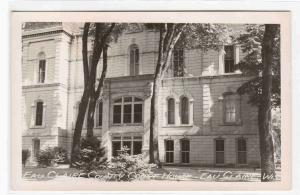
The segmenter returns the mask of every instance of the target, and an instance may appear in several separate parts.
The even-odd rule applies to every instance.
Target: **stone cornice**
[[[38,84],[28,85],[24,85],[23,84],[22,89],[26,89],[41,88],[55,87],[60,86],[66,88],[67,88],[67,86],[61,83],[51,83],[47,84]]]
[[[22,36],[23,40],[25,38],[37,37],[51,34],[55,34],[64,33],[70,37],[71,37],[72,39],[73,35],[66,31],[61,27],[56,27],[52,28],[49,28],[40,30],[36,30],[23,32]]]

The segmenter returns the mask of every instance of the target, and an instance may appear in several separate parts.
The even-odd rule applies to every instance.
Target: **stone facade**
[[[243,83],[249,79],[241,75],[239,71],[224,73],[224,51],[221,46],[219,51],[209,50],[205,52],[199,49],[188,50],[184,49],[183,57],[186,73],[181,77],[174,77],[171,68],[168,72],[160,87],[159,96],[159,110],[157,126],[159,135],[159,149],[161,161],[167,164],[212,165],[259,166],[260,158],[257,119],[257,108],[250,105],[246,95],[237,95],[236,90]],[[23,148],[31,150],[33,155],[37,150],[47,147],[60,146],[71,152],[72,136],[76,119],[77,107],[83,91],[82,49],[80,25],[63,23],[36,25],[25,25],[22,38],[23,44],[22,68],[23,134]],[[94,134],[101,140],[109,159],[120,142],[123,146],[130,142],[133,151],[132,153],[141,151],[148,159],[151,84],[156,63],[159,33],[144,29],[138,31],[122,33],[117,42],[112,43],[108,51],[108,73],[101,99],[102,105],[102,124],[98,125],[99,113],[96,114]],[[131,45],[135,45],[138,49],[138,74],[130,75],[131,56],[130,51]],[[234,60],[236,64],[244,55],[238,46],[234,46]],[[234,109],[230,111],[226,103],[229,96],[234,98]],[[140,107],[135,107],[135,99],[140,102],[142,111],[138,116],[134,114]],[[170,111],[167,104],[170,99],[174,99],[174,109]],[[113,117],[119,117],[115,110],[120,105],[120,122],[116,122]],[[131,97],[131,108],[125,106],[126,102],[125,97]],[[102,64],[100,60],[96,75],[100,78]],[[42,114],[42,123],[37,125],[36,121]],[[244,155],[246,160],[239,163],[239,156]],[[169,123],[167,117],[174,116],[174,122]],[[41,64],[41,60],[45,60],[44,73]],[[240,145],[239,139],[245,140],[244,146]],[[183,98],[188,101],[183,109]],[[182,140],[188,140],[185,149]],[[187,122],[181,119],[185,113]],[[127,113],[126,109],[130,109],[131,115]],[[83,136],[87,133],[84,126]],[[119,98],[122,103],[116,103]],[[43,102],[39,106],[37,102]],[[43,82],[39,81],[42,76]],[[215,140],[225,140],[220,142]]]

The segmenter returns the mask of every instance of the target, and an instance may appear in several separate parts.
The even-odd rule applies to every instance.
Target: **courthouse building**
[[[234,67],[245,55],[237,45],[224,45],[218,50],[187,49],[183,47],[176,47],[171,60],[171,66],[162,82],[159,92],[159,109],[157,126],[159,137],[159,151],[161,161],[166,164],[182,165],[237,166],[248,166],[259,165],[260,160],[257,115],[257,108],[248,103],[248,96],[236,94],[237,88],[249,79]],[[82,39],[82,24],[76,23],[57,23],[27,23],[23,25],[22,42],[22,108],[23,124],[22,147],[31,151],[32,162],[40,149],[57,146],[64,148],[70,153],[72,140],[79,104],[83,90]],[[98,101],[96,109],[94,134],[99,138],[106,149],[108,159],[115,155],[122,146],[129,146],[131,155],[143,153],[148,159],[149,140],[151,84],[158,54],[159,32],[142,28],[138,25],[134,28],[126,31],[117,40],[112,42],[108,51],[108,70],[102,95]],[[102,59],[100,59],[97,75],[99,79],[101,73]],[[86,122],[85,122],[82,135],[86,134]]]

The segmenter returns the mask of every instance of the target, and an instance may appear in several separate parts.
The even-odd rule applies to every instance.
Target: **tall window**
[[[113,123],[116,124],[135,124],[142,123],[143,107],[143,101],[141,98],[133,97],[123,97],[114,101],[113,110]]]
[[[129,65],[130,63],[130,76],[135,76],[139,74],[139,49],[137,45],[135,44],[134,44],[130,46],[130,52],[129,50],[130,55],[129,53],[130,60]]]
[[[225,54],[224,64],[225,66],[225,73],[230,73],[235,71],[234,62],[234,46],[232,45],[226,45],[228,46],[224,46]]]
[[[122,147],[126,147],[128,149],[127,152],[130,155],[134,155],[141,154],[142,152],[142,136],[114,136],[112,139],[112,156],[114,156],[114,157],[118,155],[120,150]]]
[[[169,100],[168,98],[168,124],[175,124],[175,103],[174,98],[170,98]]]
[[[189,124],[189,102],[187,97],[182,97],[181,100],[181,124]]]
[[[224,164],[225,162],[224,156],[225,158],[224,151],[224,140],[222,139],[218,139],[216,140],[215,141],[215,163],[218,164]]]
[[[182,139],[181,142],[181,162],[184,163],[189,163],[190,161],[190,141],[187,139]]]
[[[184,76],[184,50],[181,48],[176,48],[174,49],[173,58],[174,75],[174,77],[180,77]]]
[[[166,163],[174,163],[174,141],[172,140],[165,140],[165,145],[166,151],[165,149],[166,154],[165,157]]]
[[[240,104],[240,100],[238,95],[234,95],[234,94],[232,95],[225,95],[224,100],[224,122],[230,124],[234,123],[238,123],[240,118],[239,115],[240,111],[239,110]]]
[[[44,102],[40,101],[36,103],[36,115],[35,126],[42,126],[43,122],[43,103]]]
[[[240,164],[247,164],[247,148],[246,139],[243,138],[239,138],[237,141],[237,163]]]
[[[43,83],[45,82],[45,78],[46,64],[45,54],[43,52],[39,54],[39,65],[38,69],[39,67],[38,72],[38,81],[39,83]]]
[[[102,122],[103,112],[103,105],[102,101],[99,101],[97,107],[97,121],[96,119],[97,123],[97,126],[102,126]]]
[[[40,140],[38,139],[33,139],[33,156],[36,157],[37,157],[40,150]]]

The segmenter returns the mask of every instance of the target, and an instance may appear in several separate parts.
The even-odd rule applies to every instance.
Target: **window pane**
[[[121,142],[119,141],[113,141],[112,144],[112,156],[116,157],[117,156],[119,151],[120,151],[121,146]]]
[[[227,97],[225,100],[225,122],[232,122],[230,123],[236,122],[236,104],[234,99],[230,99],[230,97]]]
[[[244,139],[238,139],[238,151],[246,151],[247,147],[246,149],[246,140]]]
[[[216,164],[224,164],[224,152],[216,152]]]
[[[126,147],[128,149],[127,152],[130,156],[131,154],[131,141],[123,141],[123,147]]]
[[[143,115],[142,108],[142,104],[134,104],[134,123],[141,123],[142,121],[142,113]]]
[[[45,79],[45,67],[46,61],[44,60],[39,60],[39,81],[40,83],[44,83]]]
[[[134,50],[131,49],[130,52],[130,75],[133,76],[134,74]]]
[[[189,122],[189,110],[188,105],[189,107],[188,99],[185,97],[184,96],[181,100],[181,123],[184,124],[188,124]]]
[[[103,103],[101,102],[99,102],[98,107],[98,126],[102,126],[102,119],[103,107]]]
[[[216,143],[216,151],[224,151],[224,140],[217,140],[215,141]]]
[[[135,50],[135,64],[139,64],[139,50],[137,47]]]
[[[142,152],[142,141],[134,141],[133,144],[133,155],[141,154]]]
[[[113,102],[116,103],[121,103],[122,102],[122,98],[118,98],[120,99],[117,99]]]
[[[190,149],[190,144],[189,140],[181,140],[181,150],[184,151],[189,151]]]
[[[124,105],[123,121],[123,123],[131,123],[131,106],[133,105],[130,104],[128,105]]]
[[[144,101],[140,98],[135,97],[134,100],[134,102],[141,102]]]
[[[226,46],[224,47],[225,51],[225,73],[235,72],[234,71],[234,49],[233,45],[229,45],[231,46]]]
[[[166,140],[166,151],[174,151],[174,141],[172,140]]]
[[[33,151],[34,149],[33,153],[34,157],[38,157],[37,156],[40,150],[40,140],[34,140],[33,143],[34,147],[33,145]]]
[[[182,163],[189,163],[189,152],[181,152],[181,159]]]
[[[182,48],[178,48],[174,50],[173,58],[174,74],[175,77],[184,76],[184,53]]]
[[[247,153],[245,152],[238,152],[238,164],[247,164]]]
[[[121,123],[121,105],[114,105],[113,108],[113,123]]]
[[[175,124],[175,111],[174,113],[175,109],[175,102],[173,98],[170,98],[168,101],[168,124]]]
[[[132,97],[124,97],[124,102],[132,102]]]
[[[43,117],[43,102],[37,102],[36,107],[36,126],[40,126],[42,125]]]
[[[174,161],[174,152],[166,152],[166,163],[173,163]]]

